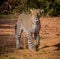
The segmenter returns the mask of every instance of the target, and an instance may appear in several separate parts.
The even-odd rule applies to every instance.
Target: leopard
[[[40,9],[30,9],[30,13],[24,13],[24,12],[19,15],[18,18],[18,19],[15,26],[15,30],[16,44],[16,48],[19,49],[20,47],[20,40],[23,32],[25,32],[28,39],[28,46],[29,50],[33,51],[34,49],[35,51],[35,47],[37,49],[39,47],[40,43],[40,35],[39,35],[41,27],[40,16],[41,18],[41,13],[42,13]]]

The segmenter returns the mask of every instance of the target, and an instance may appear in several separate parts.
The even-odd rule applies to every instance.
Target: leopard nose
[[[39,21],[36,21],[36,24],[39,24]]]

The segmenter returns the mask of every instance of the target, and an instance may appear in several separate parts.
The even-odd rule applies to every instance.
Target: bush
[[[30,8],[37,8],[44,9],[44,15],[49,16],[60,16],[60,0],[2,0],[0,6],[1,4],[0,9],[0,13],[6,13],[7,14],[12,13],[25,11],[25,12],[29,11]],[[4,6],[5,6],[5,7],[4,8]]]

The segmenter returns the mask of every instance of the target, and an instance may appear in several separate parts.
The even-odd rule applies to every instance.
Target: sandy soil
[[[41,43],[39,47],[38,51],[31,51],[25,47],[27,44],[27,38],[24,36],[26,36],[24,32],[22,35],[21,42],[21,45],[23,45],[24,49],[23,48],[18,50],[15,49],[15,47],[16,43],[15,45],[16,40],[14,36],[14,28],[12,27],[2,27],[7,24],[5,23],[4,25],[3,22],[0,26],[0,46],[3,46],[5,48],[3,49],[2,47],[2,51],[6,53],[5,54],[3,53],[1,54],[0,59],[60,59],[60,18],[58,17],[55,17],[51,18],[41,18],[40,22],[41,20],[41,26],[40,37],[40,41]],[[24,39],[26,41],[25,44],[22,42]],[[14,26],[12,25],[10,24],[10,26]]]

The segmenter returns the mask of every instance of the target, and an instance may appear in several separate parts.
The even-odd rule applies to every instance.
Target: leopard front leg
[[[34,33],[34,39],[36,40],[33,40],[37,43],[35,45],[36,49],[39,47],[40,43],[40,37],[39,33]]]
[[[17,29],[18,29],[16,25],[15,27],[15,31],[16,43],[16,49],[19,49],[20,47],[20,41],[23,30],[21,28],[18,32]]]
[[[34,44],[32,36],[32,34],[30,33],[27,34],[28,42],[28,47],[32,52],[34,49]]]

